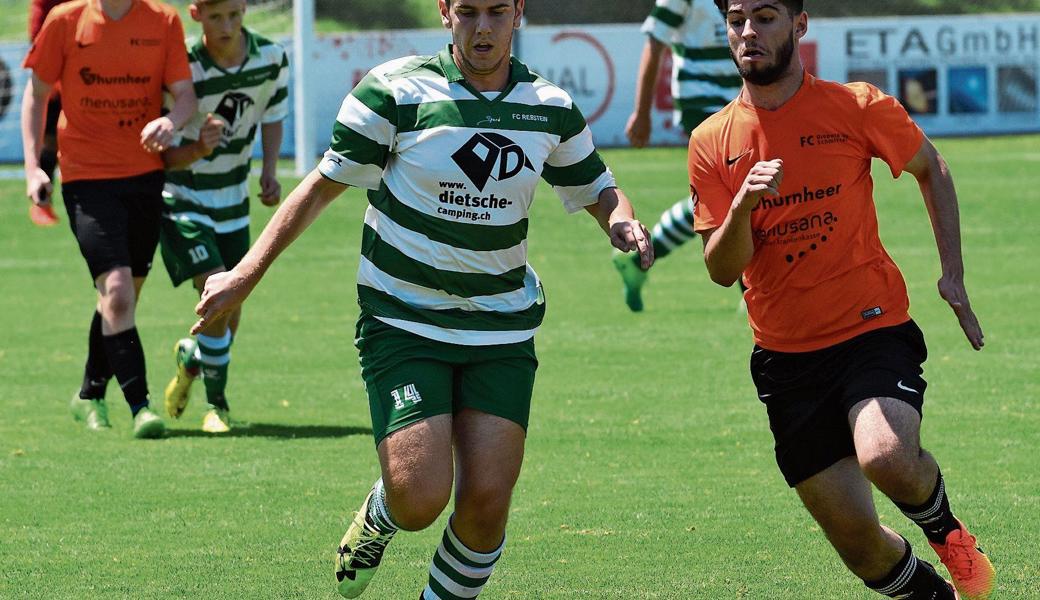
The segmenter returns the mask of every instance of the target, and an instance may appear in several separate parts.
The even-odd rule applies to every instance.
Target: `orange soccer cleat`
[[[995,569],[987,556],[977,545],[977,540],[958,519],[959,529],[950,532],[947,536],[945,544],[930,544],[950,574],[955,588],[962,600],[989,600],[994,585]]]

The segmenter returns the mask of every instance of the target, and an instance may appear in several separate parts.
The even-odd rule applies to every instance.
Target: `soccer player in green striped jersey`
[[[511,55],[512,32],[521,22],[524,0],[438,0],[442,21],[452,34],[452,44],[436,55],[406,57],[375,67],[347,96],[338,115],[330,148],[317,168],[290,194],[239,266],[206,282],[196,331],[240,305],[275,259],[348,185],[369,190],[357,284],[361,312],[356,337],[382,473],[351,523],[335,557],[338,591],[348,599],[359,596],[371,580],[388,544],[398,530],[422,530],[434,522],[447,505],[455,487],[455,508],[432,560],[422,599],[477,598],[503,550],[510,497],[520,471],[537,360],[532,339],[546,309],[540,281],[527,261],[528,215],[539,178],[551,184],[568,212],[586,211],[598,221],[613,246],[623,251],[637,250],[644,268],[654,260],[649,236],[597,153],[583,116],[565,91],[533,73]]]
[[[203,37],[188,50],[195,91],[200,100],[198,114],[184,129],[178,145],[164,153],[168,171],[164,194],[165,206],[161,240],[162,259],[175,286],[190,280],[199,292],[207,278],[235,266],[250,246],[248,185],[253,145],[258,129],[261,133],[262,159],[260,202],[269,207],[278,204],[282,192],[275,171],[287,110],[288,61],[283,47],[242,26],[247,0],[196,0],[189,6],[192,18],[202,25]],[[229,406],[226,395],[231,342],[241,319],[238,309],[198,332],[196,339],[179,339],[174,348],[177,372],[165,390],[166,412],[178,419],[186,408],[193,379],[202,376],[208,404],[201,428],[209,433],[222,433],[230,430]]]
[[[626,135],[633,147],[641,148],[647,145],[652,129],[651,115],[660,61],[666,47],[671,48],[672,60],[671,90],[675,111],[673,120],[687,135],[706,118],[730,102],[740,90],[742,81],[732,62],[726,38],[725,23],[720,19],[713,0],[658,0],[640,30],[648,36],[640,62],[636,86],[636,105],[626,127]],[[664,211],[651,233],[656,258],[663,258],[694,237],[693,199],[686,196]],[[615,254],[614,263],[621,275],[624,286],[626,304],[635,312],[643,310],[642,289],[648,273],[628,256]]]

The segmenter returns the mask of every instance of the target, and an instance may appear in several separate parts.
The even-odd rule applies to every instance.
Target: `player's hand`
[[[649,114],[643,115],[635,111],[629,118],[625,129],[625,133],[631,145],[636,148],[644,148],[648,143],[652,128],[651,118]]]
[[[734,203],[734,208],[749,213],[763,197],[770,194],[779,196],[779,190],[783,177],[783,159],[776,158],[771,160],[757,162],[748,173]]]
[[[27,174],[27,185],[26,192],[29,199],[37,206],[46,206],[50,204],[53,191],[53,184],[50,178],[44,170],[38,167],[31,172]]]
[[[204,123],[200,129],[199,138],[196,142],[203,153],[202,156],[209,156],[220,144],[223,138],[224,124],[223,120],[209,113]]]
[[[260,193],[259,200],[266,206],[274,206],[279,203],[281,196],[281,185],[276,176],[272,173],[263,170],[260,179]]]
[[[207,278],[200,300],[195,309],[196,314],[200,317],[190,330],[192,335],[197,334],[222,316],[230,313],[243,303],[256,284],[239,275],[236,269],[230,271],[217,273]]]
[[[636,219],[618,221],[610,225],[609,235],[612,245],[619,250],[626,252],[637,250],[640,256],[642,270],[650,269],[654,261],[654,253],[650,235],[645,226]]]
[[[140,141],[143,148],[150,153],[159,153],[169,148],[173,140],[175,128],[174,124],[170,118],[166,116],[162,116],[152,121],[145,125],[141,132]]]
[[[938,282],[938,287],[941,297],[950,305],[958,319],[960,325],[972,347],[976,350],[980,350],[984,345],[984,336],[979,322],[971,307],[962,277],[944,275]]]

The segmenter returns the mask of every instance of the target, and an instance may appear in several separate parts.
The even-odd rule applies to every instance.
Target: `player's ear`
[[[803,11],[795,18],[795,30],[796,38],[799,39],[803,38],[807,34],[808,28],[808,17],[807,13]]]
[[[523,14],[525,7],[525,0],[515,0],[515,8],[514,25],[514,29],[518,29],[522,26]]]
[[[193,1],[189,6],[189,13],[192,19],[196,22],[201,22],[201,12],[199,6]]]
[[[449,7],[447,3],[452,0],[438,0],[438,5],[441,17],[442,24],[445,28],[450,29],[451,27],[451,23],[449,13]]]

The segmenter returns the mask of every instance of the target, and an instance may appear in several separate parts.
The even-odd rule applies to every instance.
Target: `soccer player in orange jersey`
[[[809,25],[801,0],[716,0],[726,20],[731,54],[745,83],[739,97],[692,132],[689,150],[691,187],[696,201],[696,230],[703,235],[705,260],[712,280],[727,287],[741,278],[749,289],[745,296],[756,344],[751,357],[752,376],[775,437],[777,464],[849,569],[875,591],[893,598],[939,600],[989,598],[995,571],[964,525],[953,515],[936,459],[919,445],[921,411],[926,384],[921,367],[927,355],[923,334],[908,314],[909,300],[902,275],[879,241],[870,170],[872,158],[884,160],[895,177],[907,171],[917,179],[932,222],[942,269],[939,291],[953,309],[972,348],[981,349],[984,337],[965,290],[956,195],[947,164],[898,102],[867,83],[842,85],[817,79],[805,73],[796,50]],[[953,580],[952,588],[929,564],[914,555],[907,540],[880,523],[871,497],[873,484],[922,529]]]
[[[174,133],[195,113],[197,102],[189,71],[182,24],[175,9],[157,0],[75,0],[52,9],[23,64],[33,72],[22,100],[22,127],[27,195],[37,206],[49,203],[54,184],[40,164],[46,100],[57,85],[63,96],[62,114],[57,126],[63,198],[72,228],[98,294],[88,338],[88,353],[82,386],[69,404],[74,416],[96,431],[109,428],[105,395],[108,381],[114,374],[133,414],[135,438],[157,438],[166,431],[161,418],[150,409],[143,348],[135,323],[136,302],[158,245],[164,175],[161,153],[171,145]],[[161,115],[164,88],[175,98],[168,115]]]

